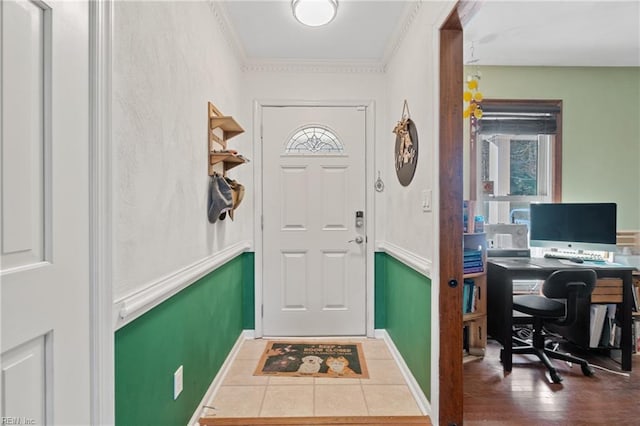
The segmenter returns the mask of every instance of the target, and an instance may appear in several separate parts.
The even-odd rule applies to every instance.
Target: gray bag
[[[230,186],[223,176],[216,173],[210,177],[208,196],[208,219],[210,223],[215,223],[221,214],[225,213],[233,208],[233,203],[232,190]]]

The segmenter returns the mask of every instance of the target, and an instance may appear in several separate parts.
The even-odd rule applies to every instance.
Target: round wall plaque
[[[396,173],[400,183],[404,186],[408,186],[414,177],[418,159],[418,138],[416,126],[410,118],[406,118],[400,122],[394,131],[396,133],[395,154],[395,165]]]

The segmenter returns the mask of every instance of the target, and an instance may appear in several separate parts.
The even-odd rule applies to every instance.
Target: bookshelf
[[[486,296],[487,283],[486,270],[486,233],[464,233],[463,238],[464,259],[463,270],[463,304],[462,308],[463,322],[467,336],[465,348],[466,354],[476,356],[484,356],[486,345],[487,311]]]

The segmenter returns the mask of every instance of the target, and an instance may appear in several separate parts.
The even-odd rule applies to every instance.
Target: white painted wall
[[[388,124],[393,125],[400,118],[403,100],[407,99],[412,117],[417,127],[419,138],[419,162],[413,182],[407,187],[402,187],[397,180],[390,180],[386,193],[388,209],[385,238],[390,243],[398,246],[424,261],[429,269],[427,276],[432,280],[431,323],[432,346],[431,369],[431,417],[437,424],[439,417],[439,334],[440,327],[439,316],[439,239],[450,237],[440,233],[437,227],[439,218],[438,207],[440,196],[438,190],[439,170],[448,165],[439,163],[439,38],[439,29],[455,5],[452,1],[442,2],[423,2],[400,47],[388,65]],[[422,212],[421,191],[432,189],[432,212]],[[383,154],[388,160],[386,167],[393,171],[393,146],[389,146],[387,154]]]
[[[234,116],[247,132],[231,140],[228,147],[251,153],[251,104],[242,98],[242,72],[234,54],[221,29],[222,25],[214,5],[209,2],[139,2],[117,1],[114,6],[113,77],[113,207],[114,248],[113,259],[114,297],[116,301],[147,287],[162,278],[216,253],[236,242],[253,239],[253,207],[251,198],[253,175],[251,163],[236,168],[228,174],[245,184],[248,194],[232,222],[228,219],[209,225],[206,214],[208,177],[207,170],[207,102],[212,101],[224,114]]]
[[[384,229],[384,238],[387,242],[400,247],[433,264],[435,251],[438,245],[436,226],[438,171],[437,151],[438,133],[438,76],[437,72],[439,51],[438,42],[438,28],[451,9],[452,2],[423,2],[400,46],[387,67],[387,90],[388,94],[387,113],[383,127],[391,130],[402,115],[403,100],[407,99],[412,119],[417,127],[419,143],[418,164],[413,181],[408,187],[403,187],[396,178],[393,161],[394,153],[394,143],[381,144],[379,156],[383,158],[390,177],[387,181],[384,204],[387,205],[387,216]],[[433,195],[431,212],[422,212],[422,194],[424,190],[431,190]]]

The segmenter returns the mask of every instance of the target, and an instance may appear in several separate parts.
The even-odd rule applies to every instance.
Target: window
[[[472,125],[471,190],[487,223],[528,223],[528,211],[530,202],[544,202],[561,201],[561,101],[508,101],[486,100],[482,102],[484,116]]]
[[[326,128],[317,125],[303,128],[295,133],[288,142],[285,149],[285,154],[299,154],[304,155],[331,154],[338,155],[344,153],[344,147],[342,143],[333,132]]]

